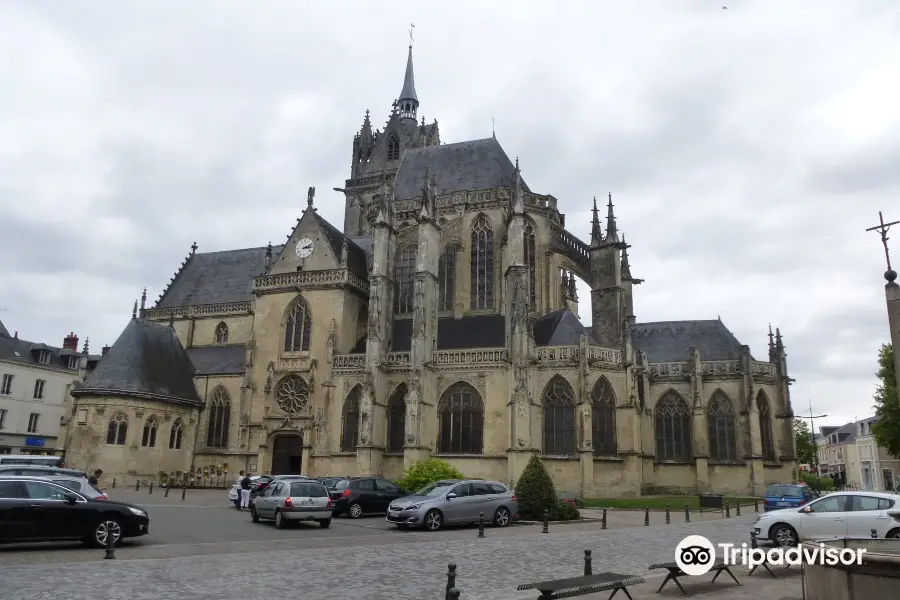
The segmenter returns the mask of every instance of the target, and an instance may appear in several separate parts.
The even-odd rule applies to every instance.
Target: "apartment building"
[[[894,491],[898,489],[900,472],[900,460],[892,456],[882,447],[878,445],[872,433],[872,426],[878,421],[878,417],[871,417],[856,423],[855,440],[859,462],[858,469],[852,475],[850,480],[857,484],[860,489],[875,491]]]
[[[857,447],[855,443],[856,423],[849,423],[841,427],[828,426],[820,427],[822,441],[818,446],[818,458],[822,476],[836,477],[847,484],[851,484],[851,473],[858,471],[858,462]]]
[[[78,352],[78,338],[73,332],[64,338],[62,348],[20,339],[17,332],[11,335],[6,327],[0,321],[0,454],[34,453],[41,454],[60,454],[64,447],[64,418],[72,405],[70,390],[99,362],[100,356],[88,354],[87,340],[82,351]]]

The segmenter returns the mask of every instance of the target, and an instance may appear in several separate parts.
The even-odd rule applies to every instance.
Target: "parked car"
[[[0,479],[0,543],[12,543],[67,540],[80,540],[87,544],[99,547],[105,546],[108,535],[112,535],[117,544],[121,538],[137,537],[149,534],[149,518],[146,511],[137,506],[118,502],[89,498],[53,481],[24,476],[8,476]]]
[[[251,476],[251,500],[264,491],[269,483],[273,478],[269,476]],[[229,500],[236,508],[240,508],[240,496],[239,494],[240,486],[234,483],[229,491]]]
[[[252,522],[257,523],[261,520],[273,520],[277,529],[282,529],[299,521],[317,521],[322,528],[328,528],[331,524],[333,504],[324,485],[317,481],[310,479],[283,478],[273,480],[262,494],[251,502],[250,509]]]
[[[0,475],[38,476],[39,477],[60,475],[87,479],[88,477],[84,471],[51,466],[35,465],[0,464]]]
[[[106,494],[91,484],[87,478],[65,475],[52,475],[50,476],[39,476],[40,479],[53,482],[74,491],[87,498],[97,500],[109,500]],[[0,480],[17,477],[15,475],[11,475],[0,472]]]
[[[385,514],[391,502],[409,493],[392,482],[382,478],[372,477],[353,477],[339,480],[329,492],[334,505],[334,512],[335,516],[346,514],[351,518],[358,518],[367,513],[374,513]]]
[[[440,529],[444,524],[469,524],[478,523],[482,512],[486,523],[491,523],[499,527],[505,527],[512,520],[518,519],[518,503],[516,495],[502,483],[482,480],[443,480],[429,485],[412,495],[391,503],[385,520],[400,527],[424,528],[433,531]]]
[[[17,454],[19,455],[6,454],[8,455],[0,455],[0,465],[33,465],[57,467],[62,467],[63,463],[62,458],[58,456]]]
[[[338,482],[345,479],[349,479],[346,477],[320,477],[316,480],[320,482],[327,488],[330,490],[334,489]]]
[[[842,538],[870,538],[873,528],[879,538],[900,539],[900,525],[886,514],[897,505],[900,495],[880,492],[836,492],[815,500],[803,507],[774,510],[759,516],[752,527],[759,541],[770,541],[781,546],[793,546],[803,541]]]
[[[783,509],[784,508],[797,508],[806,505],[816,497],[816,495],[813,490],[804,484],[775,484],[769,486],[766,492],[764,500],[764,512]]]

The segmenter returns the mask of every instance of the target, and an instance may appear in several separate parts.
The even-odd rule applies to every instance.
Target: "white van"
[[[60,467],[62,463],[62,457],[58,456],[40,455],[0,455],[0,465],[35,465],[53,467]]]

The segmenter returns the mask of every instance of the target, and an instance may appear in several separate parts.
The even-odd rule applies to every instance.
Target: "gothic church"
[[[720,320],[638,322],[632,306],[637,284],[610,197],[602,220],[595,202],[591,238],[587,243],[569,232],[555,196],[533,192],[496,138],[442,144],[438,123],[420,121],[411,47],[401,92],[382,131],[373,130],[368,113],[353,140],[350,176],[344,184],[345,214],[342,231],[317,214],[314,188],[310,188],[306,208],[284,245],[201,253],[195,244],[152,309],[144,297],[119,339],[75,391],[67,423],[67,461],[128,483],[189,474],[199,477],[238,472],[334,475],[377,474],[396,479],[413,462],[433,455],[449,461],[468,476],[514,483],[531,455],[541,456],[561,493],[588,496],[705,491],[760,495],[768,483],[790,480],[795,467],[789,380],[782,337],[769,331],[769,359],[758,362]],[[590,285],[591,327],[584,327],[577,316],[576,276]]]

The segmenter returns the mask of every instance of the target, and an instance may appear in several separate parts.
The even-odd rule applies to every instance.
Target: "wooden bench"
[[[658,589],[656,593],[660,593],[663,588],[670,580],[674,582],[684,595],[688,595],[682,586],[678,579],[681,577],[689,577],[689,575],[683,572],[675,562],[670,562],[666,563],[659,563],[648,566],[649,570],[666,569],[668,572],[664,580]],[[712,582],[715,582],[722,572],[728,573],[739,587],[741,584],[730,570],[730,565],[725,564],[724,561],[718,561],[711,566],[709,572],[715,572]]]
[[[546,600],[571,597],[612,590],[609,599],[613,598],[619,590],[623,591],[629,600],[633,600],[627,589],[628,586],[639,584],[645,581],[643,577],[609,572],[597,574],[519,585],[516,590],[536,589],[541,593],[540,600]]]

